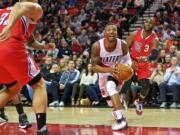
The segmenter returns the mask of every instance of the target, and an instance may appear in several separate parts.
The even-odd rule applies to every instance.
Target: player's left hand
[[[48,43],[45,45],[45,49],[52,50],[54,50],[56,46],[55,47],[55,43]]]
[[[7,26],[5,27],[4,28],[0,34],[0,41],[4,41],[8,39],[10,36],[11,31],[10,27]]]

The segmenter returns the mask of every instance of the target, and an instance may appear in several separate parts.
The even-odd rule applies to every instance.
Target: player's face
[[[145,31],[152,31],[154,27],[154,23],[153,19],[147,19],[144,24],[144,27]]]
[[[112,41],[116,40],[117,36],[117,27],[114,25],[108,25],[107,27],[106,25],[105,32],[105,38],[109,39],[108,40],[108,41]]]

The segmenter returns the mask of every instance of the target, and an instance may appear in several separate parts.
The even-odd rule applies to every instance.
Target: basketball
[[[130,79],[133,74],[133,69],[131,68],[132,67],[126,64],[118,63],[120,64],[116,64],[114,68],[114,74],[113,74],[115,78],[119,81],[125,81]]]

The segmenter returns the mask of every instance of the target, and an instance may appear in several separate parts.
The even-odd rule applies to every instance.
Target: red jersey
[[[153,48],[153,44],[152,46],[153,41],[156,37],[156,33],[154,32],[152,32],[152,34],[144,39],[142,33],[143,35],[143,29],[138,29],[136,36],[135,36],[133,44],[130,50],[130,54],[132,59],[136,61],[138,61],[139,57],[144,56],[149,57]]]
[[[32,21],[24,16],[20,18],[17,22],[15,26],[12,30],[10,38],[8,41],[9,42],[13,42],[10,40],[15,40],[19,42],[22,42],[24,45],[24,43],[30,36],[35,28],[36,24],[32,23]],[[10,13],[12,9],[12,7],[9,7],[5,9],[1,9],[0,12],[0,32],[1,32],[3,28],[7,25],[8,18]]]
[[[24,44],[25,44],[26,40],[29,38],[33,31],[36,25],[31,22],[27,17],[23,16],[24,17],[19,18],[11,31],[10,38],[3,42],[0,42],[0,52],[1,50],[0,57],[0,64],[1,62],[0,68],[0,72],[1,76],[0,79],[0,83],[5,84],[11,83],[14,81],[16,81],[22,86],[28,82],[39,73],[39,69],[38,68],[31,58],[29,57]],[[0,10],[0,31],[1,33],[3,29],[7,24],[8,18],[10,13],[12,9],[12,7],[8,7],[8,8]]]

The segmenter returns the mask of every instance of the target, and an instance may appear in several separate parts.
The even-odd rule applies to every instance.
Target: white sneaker
[[[167,106],[167,102],[162,102],[162,105],[161,103],[160,108],[166,108]]]
[[[178,104],[174,102],[170,105],[170,108],[178,108]]]
[[[137,100],[136,101],[135,99],[134,104],[136,108],[135,111],[136,109],[136,114],[138,115],[142,115],[143,111],[143,103],[141,101]]]
[[[63,107],[64,106],[64,102],[62,100],[59,104],[60,107]]]
[[[56,107],[60,104],[59,103],[58,101],[54,101],[48,105],[51,107]]]
[[[112,126],[112,130],[120,130],[127,129],[128,125],[125,119],[123,117],[121,120],[117,120],[117,123],[113,124]]]

